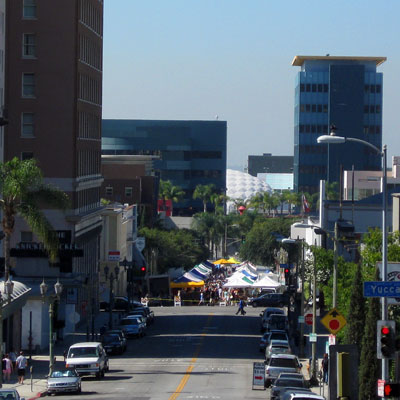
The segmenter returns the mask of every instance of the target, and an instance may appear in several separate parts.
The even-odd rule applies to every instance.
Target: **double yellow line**
[[[206,324],[201,334],[201,340],[196,349],[191,360],[191,362],[186,371],[185,374],[181,380],[174,393],[170,396],[168,400],[176,400],[184,388],[189,379],[191,374],[193,370],[202,346],[204,337],[207,335],[206,330],[206,329],[209,325],[212,319],[213,315],[214,314],[209,314],[207,319]]]

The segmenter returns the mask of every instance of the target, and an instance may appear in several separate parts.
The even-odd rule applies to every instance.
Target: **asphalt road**
[[[253,361],[263,361],[262,355],[258,350],[260,335],[260,316],[261,308],[246,308],[247,316],[235,316],[236,307],[174,307],[154,308],[156,316],[155,324],[150,327],[145,338],[129,340],[127,352],[122,356],[114,356],[110,358],[110,371],[103,380],[98,381],[91,378],[83,378],[82,387],[83,392],[79,395],[64,395],[63,398],[80,399],[179,400],[188,399],[210,399],[231,400],[242,399],[251,400],[268,398],[268,390],[252,390],[253,368]]]

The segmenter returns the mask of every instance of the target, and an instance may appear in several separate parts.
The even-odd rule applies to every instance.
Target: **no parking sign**
[[[253,390],[255,386],[256,387],[260,388],[261,387],[264,391],[265,387],[264,385],[265,381],[265,364],[262,362],[254,362],[253,365]]]

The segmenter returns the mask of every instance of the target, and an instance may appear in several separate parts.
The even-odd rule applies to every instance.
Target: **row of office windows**
[[[369,114],[380,114],[381,112],[381,106],[379,105],[364,105],[364,113]]]
[[[327,152],[327,146],[315,145],[299,145],[299,149],[300,153],[320,154],[326,154]]]
[[[364,89],[365,93],[381,93],[381,85],[375,85],[371,84],[371,85],[368,84],[364,86]]]
[[[102,50],[100,46],[95,42],[88,37],[84,35],[79,35],[79,56],[81,61],[89,65],[98,70],[102,70]]]
[[[143,149],[139,150],[133,149],[105,149],[101,151],[103,155],[140,155],[157,156],[161,156],[162,152],[159,150],[149,150]]]
[[[213,178],[220,179],[222,176],[222,170],[186,170],[182,171],[174,170],[164,170],[163,173],[162,179],[166,180],[171,179],[173,180],[182,179],[188,180],[192,178]]]
[[[79,100],[86,101],[97,105],[101,105],[101,80],[96,79],[88,75],[80,74],[79,77],[79,81],[78,96]]]
[[[301,83],[300,86],[300,92],[312,92],[327,93],[329,90],[329,85],[320,83],[321,84],[314,84],[306,83],[308,84]]]
[[[78,130],[79,138],[101,139],[101,116],[94,114],[86,112],[79,112],[78,117]]]
[[[81,0],[80,7],[80,13],[79,18],[81,22],[91,29],[100,36],[102,36],[102,16],[100,11],[95,7],[91,1],[87,0]]]
[[[380,134],[381,132],[381,126],[379,125],[367,125],[363,127],[364,134]]]
[[[81,176],[97,175],[100,173],[101,167],[101,152],[94,150],[79,150],[77,153],[78,176],[83,177]]]
[[[305,125],[301,124],[300,126],[299,124],[299,132],[302,133],[328,133],[328,125]]]
[[[113,196],[114,194],[114,190],[112,186],[108,186],[105,188],[105,192],[106,196]],[[133,188],[131,187],[125,187],[125,197],[132,197],[133,193]]]
[[[88,189],[82,190],[77,192],[77,208],[79,213],[86,212],[100,207],[100,188],[90,188],[92,189]]]
[[[194,178],[214,178],[218,179],[222,177],[222,171],[220,170],[191,170],[191,177]]]
[[[328,104],[300,104],[300,112],[304,112],[321,113],[327,113],[328,111]]]
[[[310,165],[300,165],[299,168],[299,173],[302,174],[326,174],[326,170],[327,170],[326,166]]]

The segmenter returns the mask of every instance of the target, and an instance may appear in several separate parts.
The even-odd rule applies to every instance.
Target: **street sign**
[[[329,346],[337,344],[336,343],[336,336],[332,334],[330,334],[329,337],[328,341],[329,345]]]
[[[313,314],[309,313],[305,315],[305,323],[308,325],[312,325],[313,321]]]
[[[400,281],[383,281],[385,282],[380,281],[374,282],[368,281],[364,283],[364,297],[400,297]]]
[[[385,397],[384,389],[385,385],[385,380],[378,379],[377,385],[378,389],[378,397]]]
[[[315,342],[317,342],[317,334],[315,333],[310,333],[309,335],[309,339],[310,343]]]
[[[344,316],[335,308],[333,308],[321,319],[321,323],[333,334],[335,334],[338,332],[345,326],[347,322]]]
[[[108,251],[108,261],[120,261],[120,251],[118,250],[112,250]]]
[[[253,365],[253,388],[256,386],[261,387],[264,391],[265,387],[265,364],[262,362],[254,362]]]
[[[305,321],[305,317],[303,316],[298,316],[298,323],[304,323]]]

